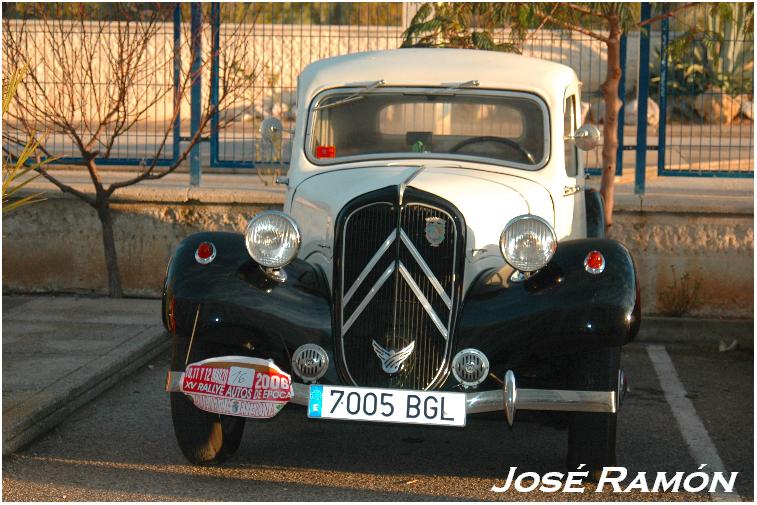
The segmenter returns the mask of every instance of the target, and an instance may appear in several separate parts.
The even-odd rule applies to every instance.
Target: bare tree
[[[198,55],[186,22],[182,24],[181,43],[171,49],[161,37],[161,30],[169,26],[175,4],[153,4],[150,8],[136,12],[132,4],[111,4],[115,7],[122,6],[118,21],[93,20],[91,14],[82,8],[76,11],[61,5],[57,8],[37,7],[31,19],[3,20],[3,44],[7,68],[28,68],[26,77],[19,86],[15,106],[8,114],[19,135],[15,138],[8,137],[5,130],[13,131],[4,124],[4,151],[12,142],[23,143],[19,136],[33,136],[41,124],[50,135],[37,141],[43,156],[54,156],[58,147],[45,139],[63,136],[75,147],[93,185],[94,193],[80,191],[60,179],[50,167],[42,164],[35,167],[40,174],[62,191],[75,196],[93,207],[100,221],[110,297],[121,297],[122,293],[110,201],[117,190],[148,180],[160,179],[173,172],[185,161],[195,145],[207,134],[211,117],[229,102],[237,100],[253,89],[250,82],[257,74],[255,64],[248,61],[250,39],[240,32],[252,27],[259,11],[257,6],[222,39],[226,41],[220,55],[212,55],[208,43]],[[167,104],[169,112],[160,127],[155,147],[144,158],[138,171],[126,179],[108,183],[104,182],[99,163],[114,156],[120,139],[135,128],[145,128],[160,104]],[[161,164],[177,118],[193,84],[208,68],[214,56],[219,58],[217,103],[211,103],[210,93],[204,93],[198,130],[181,147],[179,155],[166,166]],[[213,19],[206,15],[200,35],[214,29]],[[173,79],[174,61],[181,60],[178,82]],[[191,65],[197,55],[200,61],[199,70]]]

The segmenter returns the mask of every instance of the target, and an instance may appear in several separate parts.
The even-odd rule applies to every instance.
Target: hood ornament
[[[373,339],[372,344],[375,352],[381,361],[383,371],[389,374],[396,374],[402,365],[409,357],[412,353],[414,349],[415,343],[414,341],[404,348],[396,351],[385,349]]]
[[[427,240],[432,247],[437,247],[444,241],[446,232],[446,220],[438,217],[430,217],[425,219],[426,223],[425,228],[425,236]]]

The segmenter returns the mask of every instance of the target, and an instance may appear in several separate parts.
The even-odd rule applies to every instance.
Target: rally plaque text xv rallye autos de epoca
[[[463,427],[472,414],[501,410],[503,424],[512,425],[518,409],[568,412],[568,465],[597,469],[615,463],[616,420],[623,384],[619,349],[639,332],[640,312],[637,276],[631,255],[620,243],[604,238],[603,202],[597,193],[586,189],[581,150],[594,149],[600,137],[595,126],[580,126],[580,83],[570,67],[511,54],[453,49],[403,49],[342,56],[310,64],[298,78],[298,115],[292,139],[290,171],[278,181],[287,187],[283,212],[267,211],[252,217],[244,234],[212,232],[194,234],[181,243],[170,261],[164,288],[163,319],[173,338],[173,358],[167,382],[176,437],[186,458],[197,464],[217,463],[237,451],[246,419],[274,418],[288,402],[304,406],[312,423],[334,419]],[[263,137],[278,143],[282,125],[273,117],[262,124]]]

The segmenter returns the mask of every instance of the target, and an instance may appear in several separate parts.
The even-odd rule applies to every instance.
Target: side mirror
[[[270,143],[277,143],[281,141],[283,129],[281,121],[278,119],[273,117],[269,117],[262,122],[260,128],[260,133],[263,140]]]
[[[600,131],[595,125],[585,124],[578,129],[573,137],[574,142],[578,148],[584,151],[589,151],[597,147],[600,141],[601,137]]]

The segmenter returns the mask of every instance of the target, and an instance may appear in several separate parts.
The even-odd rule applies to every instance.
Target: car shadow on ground
[[[702,500],[710,497],[686,493],[658,494],[594,493],[593,485],[587,484],[585,494],[491,493],[492,485],[501,486],[511,465],[520,472],[566,472],[567,431],[559,428],[559,416],[538,416],[518,412],[513,430],[508,428],[502,412],[473,416],[465,429],[307,420],[304,407],[289,405],[275,420],[247,422],[240,451],[225,464],[215,467],[197,467],[187,464],[174,439],[167,394],[163,390],[168,358],[164,356],[73,415],[70,420],[28,448],[4,460],[4,498],[13,500],[29,496],[21,490],[30,488],[35,499],[58,499],[47,495],[45,489],[68,489],[68,499],[102,499],[325,500],[474,500],[595,499],[608,500]],[[618,451],[620,462],[632,475],[639,471],[696,471],[654,378],[650,376],[644,353],[632,352],[624,358],[626,370],[635,380],[620,417]]]

